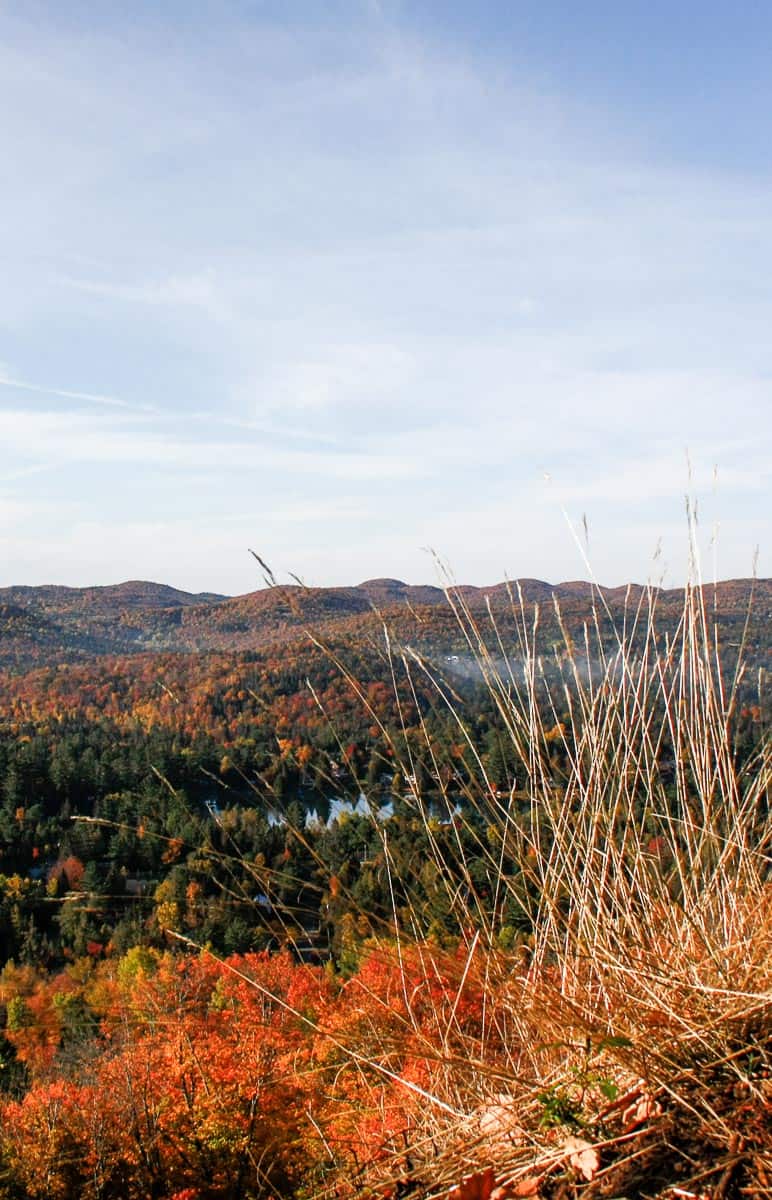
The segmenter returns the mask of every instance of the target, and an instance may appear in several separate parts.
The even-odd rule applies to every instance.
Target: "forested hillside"
[[[342,904],[332,904],[321,881],[342,871],[361,909],[383,915],[387,898],[371,811],[387,812],[399,888],[414,889],[430,921],[453,922],[432,890],[421,834],[415,840],[410,802],[423,800],[441,824],[453,859],[453,812],[462,812],[468,854],[486,819],[467,797],[517,795],[526,786],[487,676],[490,670],[509,672],[513,685],[527,673],[527,633],[536,620],[542,647],[535,687],[550,707],[554,733],[550,768],[557,788],[569,769],[567,655],[575,652],[586,679],[601,678],[622,631],[633,654],[646,646],[653,604],[663,651],[682,629],[684,593],[607,592],[593,603],[586,585],[563,585],[553,596],[546,585],[525,581],[520,609],[505,584],[484,593],[466,587],[450,595],[385,580],[341,590],[269,589],[233,600],[195,597],[147,583],[100,589],[7,589],[23,607],[7,606],[1,645],[17,665],[0,676],[0,865],[4,889],[0,912],[7,956],[55,964],[92,946],[128,945],[139,936],[164,940],[156,909],[170,903],[186,913],[186,927],[223,950],[249,950],[314,929],[320,955],[340,945]],[[742,641],[747,666],[738,682],[732,733],[739,763],[751,756],[767,720],[758,678],[768,664],[770,581],[757,582],[751,609],[749,581],[722,584],[708,598],[728,682]],[[131,625],[149,644],[158,621],[167,622],[180,640],[251,642],[258,649],[106,653]],[[473,871],[483,897],[495,892],[494,870],[480,861]],[[343,826],[326,824],[341,800],[361,807]],[[213,864],[218,853],[233,856],[229,890]],[[282,880],[254,883],[258,858]],[[661,749],[661,770],[675,776],[676,750]],[[53,624],[70,638],[67,650],[49,640]],[[465,710],[464,737],[447,697]],[[475,637],[494,645],[492,658],[481,657]],[[255,890],[272,901],[255,911]],[[47,665],[22,670],[20,665],[44,657]],[[582,650],[589,629],[595,649]]]
[[[445,592],[439,587],[407,585],[398,580],[380,579],[345,588],[307,588],[297,584],[267,587],[239,597],[188,594],[159,584],[133,582],[103,588],[15,587],[0,589],[0,666],[21,672],[37,664],[86,661],[95,656],[137,652],[250,651],[294,640],[308,629],[327,636],[359,634],[368,617],[381,615],[409,642],[436,643],[440,651],[460,644],[459,631]],[[484,588],[461,586],[451,589],[456,603],[484,616],[489,607],[505,621],[522,599],[532,614],[538,605],[542,622],[559,638],[554,608],[557,604],[570,627],[579,632],[596,607],[610,635],[611,625],[633,610],[644,594],[655,603],[663,627],[675,628],[683,610],[683,593],[679,589],[595,588],[583,581],[552,586],[539,580],[526,579]],[[708,610],[716,615],[727,643],[738,642],[749,610],[751,614],[751,645],[762,650],[772,604],[772,581],[733,580],[705,587]]]
[[[536,583],[438,592],[380,579],[353,589],[269,588],[245,597],[190,596],[146,583],[103,589],[6,589],[0,651],[0,937],[2,941],[0,1072],[0,1196],[182,1199],[369,1195],[380,1178],[383,1196],[440,1195],[458,1200],[534,1195],[591,1196],[600,1162],[618,1163],[616,1150],[585,1150],[663,1121],[682,1165],[702,1154],[699,1127],[675,1114],[703,1109],[691,1093],[674,1109],[646,1045],[664,1028],[658,963],[667,961],[689,1007],[727,985],[721,954],[734,964],[731,995],[758,996],[766,952],[750,930],[768,902],[769,776],[768,701],[770,581],[738,581],[684,593]],[[763,1143],[756,1116],[768,1108],[769,1034],[766,1011],[736,1000],[721,1029],[745,1020],[754,1040],[738,1060],[757,1103],[732,1118],[753,1155]],[[600,975],[571,977],[571,1035],[554,966],[568,936],[604,942],[607,964],[576,950]],[[638,1017],[625,1006],[630,977],[606,973],[618,954],[632,968],[625,924],[650,965],[639,981]],[[748,889],[723,928],[717,914],[732,879]],[[573,924],[579,896],[599,913],[592,928]],[[606,989],[609,1015],[600,1020],[585,989]],[[517,1081],[525,1070],[543,1081],[521,1095]],[[484,1149],[465,1159],[463,1127]],[[703,949],[722,927],[731,947]],[[527,1014],[537,983],[543,1006]],[[524,1152],[539,1143],[542,1167]]]

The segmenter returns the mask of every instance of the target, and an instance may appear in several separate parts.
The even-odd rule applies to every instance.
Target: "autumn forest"
[[[769,908],[769,580],[672,591],[522,581],[490,588],[412,588],[391,579],[335,590],[269,582],[263,590],[233,599],[132,582],[107,589],[9,588],[0,591],[0,1197],[184,1200],[434,1195],[460,1200],[648,1194],[708,1168],[699,1147],[711,1136],[728,1183],[760,1196],[772,1177],[765,1125],[772,1104],[769,1005],[760,1003],[768,956],[752,932]],[[718,1039],[703,1031],[694,1043],[718,1080],[728,1053],[734,1073],[701,1110],[687,1060],[668,1063],[661,1032],[675,1037],[677,1005],[693,1006],[698,1029],[707,996],[728,986],[722,965],[699,931],[717,926],[703,899],[708,879],[716,904],[741,882],[725,937],[738,956]],[[663,1002],[663,973],[682,991]],[[634,1018],[626,1004],[639,987],[643,999]],[[621,1150],[636,1136],[637,1166]],[[571,938],[582,953],[563,962]]]

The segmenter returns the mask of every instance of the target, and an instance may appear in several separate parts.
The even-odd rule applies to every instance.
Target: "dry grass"
[[[722,651],[710,610],[710,592],[695,580],[687,587],[679,630],[667,639],[658,633],[656,588],[630,602],[610,644],[601,597],[579,645],[563,626],[563,643],[541,659],[538,614],[513,590],[506,634],[491,610],[481,622],[451,585],[447,595],[488,690],[517,767],[508,794],[495,794],[453,691],[416,652],[390,649],[396,674],[428,675],[478,770],[479,786],[468,790],[465,803],[483,812],[489,833],[479,846],[498,879],[492,904],[466,893],[467,929],[457,961],[457,997],[480,995],[483,1009],[473,1034],[457,1028],[455,1008],[438,1004],[433,1030],[413,1019],[429,1074],[427,1090],[438,1102],[412,1106],[409,1134],[390,1162],[380,1161],[362,1180],[388,1194],[487,1200],[496,1182],[503,1195],[676,1196],[772,1196],[772,884],[770,880],[770,744],[763,740],[754,761],[738,769],[731,731],[743,678],[742,653],[730,680],[722,672]],[[510,950],[502,950],[501,921],[509,899],[527,913],[531,934]],[[406,957],[419,921],[391,929],[382,953]],[[418,947],[427,979],[448,970],[445,957],[427,942]],[[399,733],[382,730],[406,775],[414,764]],[[368,1047],[371,1058],[394,1063],[397,1048],[393,1031],[379,1043]],[[430,817],[417,793],[411,801],[442,864]],[[568,1139],[578,1137],[598,1154],[582,1163],[580,1146]],[[405,1024],[412,1024],[405,968]]]

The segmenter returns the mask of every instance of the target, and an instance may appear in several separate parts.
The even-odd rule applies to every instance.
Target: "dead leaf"
[[[483,1172],[464,1178],[461,1184],[451,1189],[448,1195],[448,1200],[491,1200],[491,1195],[496,1186],[495,1174],[493,1168],[488,1168]]]
[[[623,1094],[618,1096],[603,1107],[600,1115],[604,1117],[609,1115],[614,1112],[621,1110],[625,1110],[631,1106],[634,1101],[637,1101],[641,1094],[641,1087],[639,1085]]]
[[[647,1094],[643,1094],[622,1113],[623,1131],[626,1134],[645,1122],[662,1114],[662,1107],[653,1097]]]
[[[563,1148],[569,1152],[569,1165],[588,1181],[592,1180],[600,1168],[600,1155],[596,1148],[590,1143],[578,1137],[572,1136],[566,1139]]]
[[[494,1096],[489,1102],[480,1106],[475,1113],[480,1133],[490,1144],[520,1145],[523,1139],[522,1131],[516,1117],[514,1106],[515,1102],[514,1097],[509,1094],[503,1093]]]
[[[512,1195],[516,1197],[529,1197],[538,1196],[541,1179],[536,1177],[529,1176],[518,1181],[513,1187]]]

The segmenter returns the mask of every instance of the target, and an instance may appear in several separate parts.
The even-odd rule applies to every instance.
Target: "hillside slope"
[[[448,596],[441,588],[389,579],[373,579],[354,587],[308,588],[296,585],[267,588],[237,597],[187,593],[161,584],[133,581],[107,587],[77,589],[53,586],[0,588],[0,667],[22,670],[51,663],[84,661],[92,656],[143,652],[250,651],[295,640],[309,629],[323,636],[357,634],[387,618],[401,638],[440,650],[463,650]],[[552,585],[533,578],[483,588],[464,585],[454,589],[450,599],[486,619],[488,606],[507,624],[521,598],[532,619],[538,604],[542,623],[557,631],[556,605],[575,634],[591,619],[593,597],[609,621],[633,616],[637,605],[649,602],[642,587],[599,588],[582,581]],[[751,644],[764,661],[766,622],[772,608],[772,580],[744,580],[725,581],[706,590],[707,609],[716,614],[729,642],[739,641],[752,596]],[[676,627],[683,605],[682,589],[651,591],[661,618]]]

